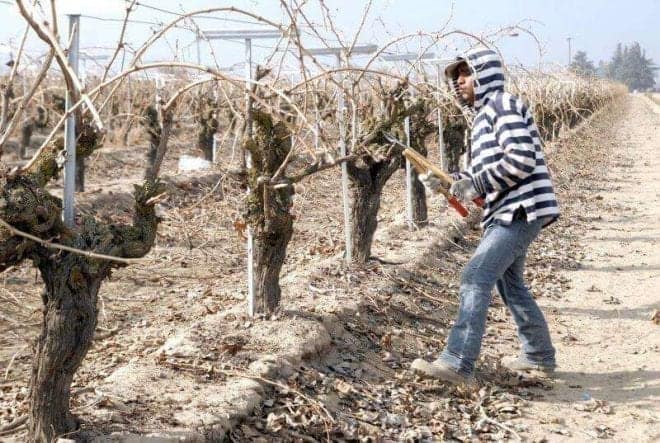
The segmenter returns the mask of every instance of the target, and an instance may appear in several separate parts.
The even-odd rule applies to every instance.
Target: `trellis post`
[[[280,31],[266,30],[218,30],[216,31],[201,31],[197,39],[204,38],[209,40],[216,39],[240,39],[244,40],[245,48],[245,75],[246,135],[252,137],[252,119],[250,91],[253,82],[252,51],[252,39],[266,39],[281,38],[282,35]],[[248,315],[252,317],[255,313],[254,263],[254,241],[252,228],[248,223],[246,228],[247,234],[247,281],[248,286],[247,307]],[[245,167],[251,168],[251,157],[249,153],[245,151],[244,155]],[[250,192],[249,187],[247,192]]]
[[[65,158],[64,173],[63,206],[63,222],[68,227],[73,227],[75,223],[75,199],[74,197],[76,185],[76,151],[75,118],[74,113],[69,113],[65,121]],[[72,14],[67,16],[69,17],[69,36],[70,44],[68,52],[68,62],[76,76],[78,73],[79,32],[80,18],[80,14]],[[67,89],[65,101],[65,112],[68,112],[72,105],[72,97],[70,91]]]
[[[405,160],[405,191],[406,213],[406,223],[411,230],[416,228],[413,218],[413,189],[412,178],[413,180],[412,166],[407,157]],[[435,54],[426,52],[422,54],[414,53],[408,52],[410,53],[396,54],[391,54],[383,55],[381,59],[387,62],[396,62],[403,61],[415,63],[422,60],[433,58]],[[404,127],[406,138],[406,144],[411,147],[410,118],[408,115],[404,120]],[[414,97],[414,90],[410,89],[411,98]]]
[[[341,179],[342,201],[344,220],[345,254],[345,261],[348,266],[352,262],[353,250],[351,227],[351,220],[348,169],[346,162],[342,162],[341,167]],[[377,46],[372,44],[354,46],[348,55],[346,47],[333,47],[306,49],[306,53],[310,55],[335,55],[335,67],[340,70],[344,62],[348,63],[351,55],[364,54],[371,54],[377,51]],[[339,140],[340,156],[347,156],[347,146],[345,116],[345,100],[343,88],[338,93],[337,113],[339,132]]]

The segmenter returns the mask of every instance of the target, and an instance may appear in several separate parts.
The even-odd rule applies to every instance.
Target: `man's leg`
[[[518,328],[518,335],[522,345],[522,362],[539,365],[552,370],[555,366],[555,350],[552,344],[547,323],[542,312],[528,290],[524,282],[524,272],[525,254],[516,259],[497,282],[497,287],[500,294],[511,313]]]
[[[509,226],[503,226],[496,224],[490,225],[487,229],[482,240],[471,259],[462,273],[460,291],[460,302],[458,316],[451,330],[444,350],[438,360],[462,375],[467,377],[471,376],[475,362],[479,354],[487,317],[487,313],[491,298],[491,292],[497,281],[513,263],[519,254],[525,250],[527,223],[523,221],[515,221]]]

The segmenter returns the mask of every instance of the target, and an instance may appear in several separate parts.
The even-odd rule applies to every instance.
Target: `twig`
[[[68,62],[64,52],[52,30],[38,22],[31,13],[26,8],[22,0],[16,0],[16,3],[22,15],[39,37],[53,49],[55,53],[55,57],[67,81],[68,86],[73,97],[80,98],[87,106],[99,131],[103,131],[104,127],[103,123],[91,99],[84,91],[84,87]]]
[[[515,436],[518,441],[522,441],[521,437],[516,431],[509,427],[489,417],[486,413],[484,407],[480,404],[480,410],[482,415],[482,419],[489,423],[494,425],[508,432],[512,435]]]
[[[116,59],[121,49],[125,47],[124,38],[127,26],[128,20],[134,6],[137,2],[137,0],[131,0],[130,5],[126,6],[124,19],[122,25],[119,38],[118,43],[113,54],[110,59],[104,71],[101,81],[104,81],[107,77],[112,65]]]
[[[12,366],[16,358],[25,348],[25,345],[24,347],[19,350],[20,351],[15,352],[9,362],[5,371],[4,379],[7,380]]]
[[[302,171],[292,176],[287,177],[286,183],[294,183],[298,182],[302,180],[306,177],[312,174],[328,169],[332,168],[341,164],[345,162],[350,162],[355,160],[359,157],[355,155],[348,155],[327,163],[319,162],[313,164],[309,166]],[[274,185],[276,186],[279,184],[275,180]]]
[[[17,229],[2,219],[0,219],[0,225],[7,229],[11,235],[16,235],[28,239],[48,248],[62,250],[81,255],[86,257],[123,263],[127,264],[144,263],[146,259],[129,259],[86,251],[60,244],[50,242],[25,232]]]
[[[12,422],[4,426],[0,427],[0,435],[2,436],[10,434],[15,432],[19,429],[26,423],[28,419],[27,415],[17,418]]]
[[[256,375],[244,372],[223,370],[214,368],[214,372],[222,373],[227,376],[250,378],[279,388],[283,390],[292,392],[299,396],[322,411],[328,418],[331,423],[335,422],[333,417],[323,404],[313,399],[296,389],[284,384]]]

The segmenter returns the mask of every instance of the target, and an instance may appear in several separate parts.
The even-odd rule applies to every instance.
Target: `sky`
[[[497,43],[508,63],[533,67],[538,65],[567,64],[569,54],[567,38],[571,38],[572,53],[582,49],[594,63],[610,58],[618,42],[626,44],[638,41],[646,51],[647,55],[660,65],[660,0],[456,0],[374,0],[359,40],[363,43],[383,44],[396,36],[420,31],[431,32],[453,29],[480,34],[500,28],[519,24],[532,31],[541,44],[542,55],[536,40],[522,31],[516,36],[504,36]],[[124,0],[57,0],[59,12],[78,12],[84,14],[81,20],[81,47],[91,54],[108,53],[119,33],[121,23],[117,21],[103,21],[86,16],[115,20],[123,17]],[[284,18],[279,0],[236,0],[230,1],[208,0],[145,0],[140,3],[174,11],[190,11],[209,7],[232,6],[252,11],[273,21],[282,22]],[[362,0],[325,0],[335,22],[348,41],[352,40],[367,2]],[[191,32],[175,31],[168,34],[168,38],[148,53],[144,58],[154,60],[171,59],[174,50],[184,57],[196,61],[195,37]],[[0,60],[8,59],[8,52],[18,45],[24,24],[17,14],[15,7],[0,0],[0,15],[2,19],[0,30]],[[225,67],[243,60],[244,51],[240,41],[214,41],[213,47],[220,64]],[[452,58],[466,46],[466,40],[447,38],[433,50],[438,58]],[[254,25],[200,18],[197,22],[201,29],[255,29]],[[131,18],[149,22],[168,22],[173,15],[139,6]],[[141,23],[130,23],[127,40],[135,46],[150,36],[154,26]],[[269,52],[264,48],[274,44],[272,40],[255,41],[254,57],[257,62]],[[27,46],[31,54],[36,55],[44,51],[44,46],[32,35]],[[400,52],[420,49],[419,40],[411,40],[392,49]],[[309,0],[306,9],[313,19],[321,19],[317,0]],[[201,55],[202,63],[210,63],[211,52],[202,44]],[[245,16],[214,14],[222,17],[245,20]],[[59,20],[61,29],[66,29],[66,19],[62,15]],[[306,45],[318,47],[318,42],[307,40]]]

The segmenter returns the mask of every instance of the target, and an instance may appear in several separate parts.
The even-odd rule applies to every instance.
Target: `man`
[[[482,240],[462,273],[458,316],[449,334],[445,349],[433,363],[417,358],[410,367],[416,371],[451,383],[472,383],[474,367],[479,354],[493,288],[497,288],[517,325],[523,353],[518,357],[503,361],[503,365],[515,371],[550,373],[555,369],[555,353],[544,316],[526,288],[523,278],[527,249],[542,228],[555,220],[559,212],[542,149],[542,144],[530,111],[521,99],[504,91],[504,74],[501,60],[494,51],[483,47],[471,51],[446,68],[445,76],[458,100],[464,107],[469,107],[474,116],[471,132],[471,163],[468,170],[457,174],[449,192],[466,203],[479,196],[485,199],[482,226],[484,230]],[[442,185],[430,175],[421,178],[432,191]]]

